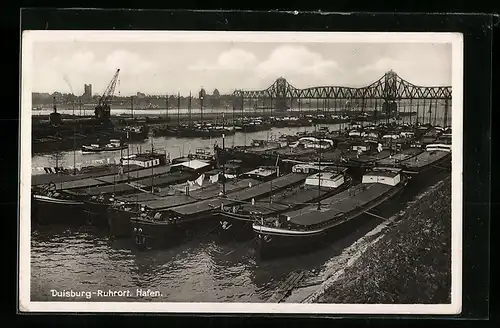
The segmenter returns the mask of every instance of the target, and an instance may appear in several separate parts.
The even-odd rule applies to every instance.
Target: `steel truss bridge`
[[[417,86],[403,79],[391,70],[384,74],[381,78],[367,86],[358,88],[337,86],[322,86],[299,89],[289,83],[283,78],[277,79],[271,86],[264,90],[256,90],[252,91],[236,90],[233,94],[233,107],[243,109],[249,103],[256,107],[266,108],[277,111],[284,111],[293,107],[298,107],[300,111],[305,103],[311,109],[311,103],[315,102],[317,110],[325,112],[334,109],[334,111],[352,110],[356,108],[361,111],[372,109],[376,112],[380,109],[390,115],[400,112],[404,112],[409,109],[410,119],[415,110],[416,122],[431,122],[434,114],[434,123],[436,123],[438,108],[441,108],[442,120],[443,125],[448,125],[449,106],[452,95],[452,86]]]

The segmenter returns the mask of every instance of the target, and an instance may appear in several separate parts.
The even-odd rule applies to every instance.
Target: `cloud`
[[[257,57],[253,53],[237,48],[235,48],[228,51],[221,53],[218,57],[215,63],[212,64],[202,60],[188,67],[188,69],[197,71],[210,70],[238,70],[253,69],[258,63]]]
[[[397,71],[408,69],[412,64],[411,62],[392,59],[390,58],[381,58],[375,62],[361,67],[358,69],[358,73],[372,73],[383,74],[390,70]]]
[[[334,71],[338,69],[338,65],[335,61],[325,59],[319,54],[311,51],[305,47],[301,46],[283,46],[274,50],[270,55],[268,59],[257,66],[257,72],[260,77],[266,77],[270,76],[277,77],[281,76],[290,77],[305,75],[314,78],[326,77]]]
[[[451,70],[445,60],[439,60],[423,53],[421,56],[408,57],[403,59],[396,59],[387,57],[378,59],[377,61],[359,68],[356,73],[361,76],[368,78],[374,81],[382,76],[390,70],[394,71],[402,78],[413,84],[425,86],[426,85],[448,85],[451,78]]]
[[[145,59],[136,53],[123,50],[115,50],[103,58],[99,58],[91,51],[80,51],[74,52],[67,56],[57,55],[47,62],[39,63],[35,63],[35,81],[34,83],[35,89],[46,90],[57,90],[63,92],[73,92],[77,94],[83,93],[83,85],[89,83],[93,84],[93,92],[99,93],[103,91],[110,81],[115,71],[120,67],[120,80],[126,82],[122,84],[123,89],[131,88],[131,90],[136,89],[132,84],[142,79],[142,75],[152,72],[156,66],[152,62]],[[117,88],[116,92],[120,92]]]
[[[95,57],[94,53],[89,51],[83,52],[76,52],[72,54],[69,58],[66,58],[59,56],[54,57],[49,65],[52,66],[51,68],[61,72],[67,71],[64,73],[77,72],[79,73],[87,71],[95,66]]]
[[[198,43],[171,45],[122,44],[113,46],[92,44],[67,44],[60,46],[48,43],[39,46],[35,52],[33,66],[33,90],[39,92],[73,92],[79,95],[83,93],[84,84],[92,84],[94,93],[102,93],[110,81],[117,68],[121,69],[116,94],[127,95],[134,94],[138,91],[153,94],[177,93],[188,94],[190,90],[196,93],[203,86],[210,92],[215,88],[224,93],[232,93],[235,89],[252,90],[263,90],[270,86],[277,78],[282,77],[297,88],[304,88],[325,85],[335,85],[359,87],[368,85],[383,76],[388,70],[393,69],[401,78],[418,85],[449,85],[451,80],[451,47],[416,44],[392,45],[298,44],[285,44],[277,42],[252,44],[223,43],[217,44]]]
[[[206,61],[200,61],[189,67],[190,70],[199,71],[229,71],[236,72],[247,71],[244,79],[240,78],[239,83],[246,85],[261,85],[273,83],[275,79],[282,76],[291,80],[299,80],[308,79],[313,80],[317,83],[327,83],[331,77],[333,73],[339,69],[338,65],[335,61],[323,58],[323,56],[310,50],[304,46],[280,46],[270,53],[266,60],[259,61],[256,55],[251,52],[241,49],[235,48],[220,54],[214,63],[210,63]]]
[[[154,67],[153,63],[142,58],[137,54],[122,50],[119,50],[114,52],[107,56],[104,62],[105,67],[113,71],[120,68],[123,73],[128,74],[139,74],[149,70]]]

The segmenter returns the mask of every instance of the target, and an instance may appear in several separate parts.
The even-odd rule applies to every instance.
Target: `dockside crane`
[[[110,107],[114,94],[114,93],[118,79],[118,76],[121,69],[117,69],[114,75],[101,97],[100,97],[98,105],[95,108],[95,117],[102,122],[109,122],[110,114],[111,107]]]

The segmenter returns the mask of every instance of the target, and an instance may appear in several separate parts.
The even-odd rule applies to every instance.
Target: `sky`
[[[310,43],[202,42],[126,42],[36,41],[33,50],[33,92],[60,92],[81,95],[84,91],[84,84],[92,84],[93,93],[102,94],[117,69],[121,69],[115,95],[127,96],[141,92],[148,94],[168,95],[180,93],[186,96],[191,90],[195,95],[203,87],[210,95],[216,87],[223,94],[228,94],[237,89],[250,90],[262,90],[268,88],[278,77],[283,77],[296,88],[304,88],[316,86],[347,86],[360,87],[368,85],[382,77],[384,73],[391,69],[408,82],[423,86],[451,86],[452,43],[404,43],[328,43],[322,42]]]

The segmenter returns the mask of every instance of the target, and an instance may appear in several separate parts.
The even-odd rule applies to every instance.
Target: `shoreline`
[[[451,302],[451,177],[447,177],[419,197],[406,209],[403,216],[398,214],[390,218],[364,237],[366,244],[353,251],[347,250],[348,255],[342,268],[332,272],[322,284],[313,288],[301,303],[358,304],[446,304]],[[380,232],[385,230],[386,234],[377,236]]]

